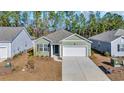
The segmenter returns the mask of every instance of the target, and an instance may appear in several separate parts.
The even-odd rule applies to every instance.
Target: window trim
[[[44,43],[40,44],[37,44],[37,51],[41,51],[40,48],[41,48],[40,45],[42,45],[42,52],[46,52],[50,50],[49,49],[48,44]],[[47,45],[47,51],[45,51],[45,45]],[[38,47],[39,45],[39,49]]]
[[[48,46],[48,44],[43,44],[43,48],[44,52],[46,52],[45,47],[46,49],[45,45],[47,45],[47,51],[49,51]]]
[[[118,52],[124,52],[124,44],[118,44]],[[123,47],[122,48],[122,46],[123,46]]]

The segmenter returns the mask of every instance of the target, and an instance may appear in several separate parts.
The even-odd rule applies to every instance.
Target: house
[[[0,27],[0,59],[5,59],[10,58],[19,53],[28,49],[32,48],[32,39],[31,41],[30,36],[26,29],[23,27]]]
[[[46,36],[41,37],[36,40],[35,39],[34,48],[34,55],[37,56],[48,56],[53,57],[55,54],[55,56],[59,56],[61,58],[65,56],[90,56],[91,54],[91,41],[90,41],[87,39],[75,33],[75,34],[72,33],[68,31],[64,30],[60,30],[56,31],[52,33],[51,33]]]
[[[115,30],[104,32],[100,34],[93,36],[89,38],[92,42],[92,48],[97,50],[101,52],[102,53],[108,52],[112,55],[111,56],[117,57],[120,56],[124,56],[124,30],[122,29],[117,29],[119,30]]]

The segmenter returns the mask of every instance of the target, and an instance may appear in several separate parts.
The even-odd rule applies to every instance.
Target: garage
[[[5,47],[0,47],[0,59],[6,59],[7,57],[7,48]]]
[[[87,48],[82,46],[63,46],[63,56],[87,56]]]

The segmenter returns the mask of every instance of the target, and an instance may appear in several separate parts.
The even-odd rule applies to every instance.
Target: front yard
[[[107,69],[111,69],[112,71],[112,73],[110,74],[106,74],[111,80],[115,81],[124,80],[124,67],[113,67],[110,62],[111,58],[112,57],[108,57],[104,56],[103,55],[96,52],[94,52],[92,56],[91,57],[91,58],[96,65],[100,67],[102,67],[102,66]]]
[[[62,80],[62,64],[61,62],[57,62],[52,59],[53,58],[45,57],[36,57],[32,56],[31,58],[34,65],[34,69],[33,71],[29,71],[25,70],[25,65],[27,64],[28,60],[29,60],[28,55],[27,53],[20,55],[11,60],[13,67],[13,69],[11,73],[3,75],[0,75],[0,80],[3,81],[1,80],[9,81],[7,80],[18,81],[34,81],[38,80],[36,81],[42,80],[40,81],[47,80],[58,80],[56,81]],[[5,62],[1,62],[3,63],[0,63],[0,71],[2,68],[3,66],[4,68]]]

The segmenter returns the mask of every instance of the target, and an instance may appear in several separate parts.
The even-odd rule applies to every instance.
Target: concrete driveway
[[[82,81],[80,80],[85,81],[110,81],[110,79],[96,66],[97,65],[93,63],[92,60],[87,57],[65,57],[63,58],[62,69],[62,80],[65,81]]]

